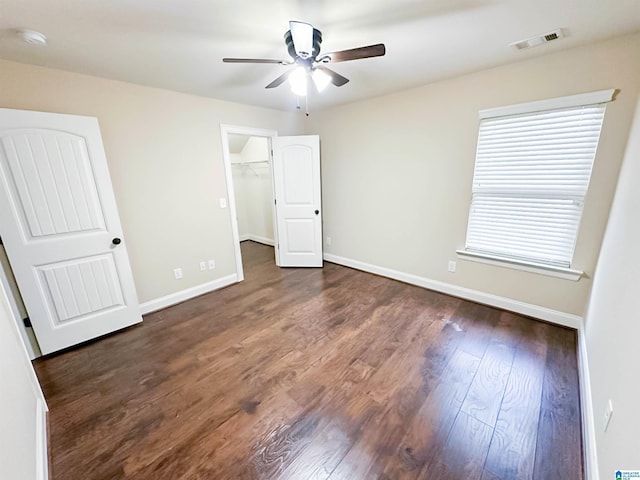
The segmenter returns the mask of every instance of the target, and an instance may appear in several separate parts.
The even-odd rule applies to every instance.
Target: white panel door
[[[273,137],[273,169],[275,190],[278,252],[279,266],[286,267],[319,267],[323,266],[322,245],[321,194],[319,137],[315,135],[308,136]]]
[[[0,109],[0,233],[42,352],[47,354],[134,324],[142,321],[126,249],[111,183],[97,119],[92,117]]]

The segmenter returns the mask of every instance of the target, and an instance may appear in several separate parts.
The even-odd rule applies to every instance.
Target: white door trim
[[[278,132],[274,130],[224,124],[220,124],[221,139],[223,154],[223,160],[225,172],[225,178],[227,189],[227,202],[231,219],[232,235],[234,244],[237,280],[239,282],[244,280],[243,266],[242,262],[236,204],[232,172],[231,159],[229,149],[229,134],[236,134],[260,137],[268,137],[269,149],[272,150],[271,139],[278,136]],[[274,224],[274,239],[277,246],[277,229]]]
[[[8,272],[0,265],[0,283],[5,291],[10,309],[16,322],[16,326],[20,335],[30,360],[34,360],[42,355],[34,335],[30,336],[22,320],[22,316],[18,307],[17,301],[12,290]]]

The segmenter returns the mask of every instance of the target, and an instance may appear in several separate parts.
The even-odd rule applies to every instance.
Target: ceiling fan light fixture
[[[325,72],[319,69],[315,69],[312,74],[312,78],[316,88],[318,92],[322,92],[328,85],[331,81],[331,77]]]
[[[292,91],[295,95],[300,96],[307,96],[307,70],[303,67],[298,67],[289,75],[288,80]]]
[[[268,64],[295,65],[297,66],[281,74],[264,88],[269,89],[275,88],[288,81],[292,91],[298,98],[307,96],[311,81],[313,81],[312,89],[314,93],[323,91],[329,83],[337,87],[341,87],[349,82],[348,78],[325,66],[325,64],[349,61],[384,56],[386,52],[385,45],[381,43],[337,51],[327,54],[321,55],[322,32],[308,23],[296,21],[289,21],[290,29],[283,34],[287,52],[292,59],[286,61],[282,60],[259,58],[245,58],[225,57],[221,60],[226,63],[245,63]]]

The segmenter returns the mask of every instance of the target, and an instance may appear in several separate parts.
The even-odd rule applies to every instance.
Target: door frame
[[[13,316],[16,321],[16,326],[19,332],[28,355],[31,361],[42,356],[37,340],[31,328],[25,326],[18,304],[20,300],[16,299],[15,294],[21,295],[15,279],[11,282],[9,278],[13,276],[12,271],[5,270],[4,265],[0,264],[0,286],[4,289],[7,299],[9,307]],[[9,270],[12,268],[8,256],[6,257]],[[11,286],[15,286],[16,292]]]
[[[226,186],[227,186],[227,199],[230,214],[236,264],[237,281],[239,282],[244,280],[243,266],[240,245],[239,232],[237,217],[236,199],[232,171],[231,158],[229,148],[229,134],[235,134],[267,138],[269,151],[269,157],[272,187],[273,187],[273,155],[272,138],[278,136],[277,130],[266,129],[225,124],[220,124],[220,128]],[[279,265],[278,246],[278,236],[275,213],[275,206],[273,200],[271,206],[273,213],[274,230],[275,256],[276,265]],[[272,189],[272,195],[275,195],[273,188]]]

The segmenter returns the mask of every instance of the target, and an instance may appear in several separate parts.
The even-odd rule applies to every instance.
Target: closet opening
[[[272,150],[271,139],[278,134],[274,131],[222,125],[221,129],[225,164],[227,171],[227,184],[230,212],[232,220],[236,250],[236,262],[239,282],[245,278],[242,266],[242,253],[240,247],[241,242],[253,242],[274,247],[277,242],[277,233],[275,225],[274,191],[272,165]],[[278,262],[274,251],[274,263]]]

